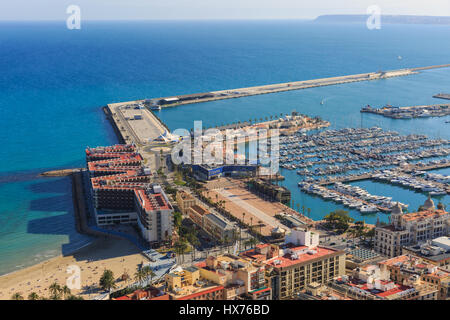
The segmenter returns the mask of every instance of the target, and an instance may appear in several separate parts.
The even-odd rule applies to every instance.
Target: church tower
[[[400,227],[400,219],[403,213],[402,208],[399,203],[400,202],[397,202],[392,209],[392,211],[390,217],[390,222],[396,229]]]

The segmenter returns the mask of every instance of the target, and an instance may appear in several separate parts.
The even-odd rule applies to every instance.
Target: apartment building
[[[265,277],[265,265],[260,263],[248,260],[241,257],[230,254],[225,254],[217,257],[210,256],[203,262],[196,265],[200,270],[202,278],[224,286],[225,290],[225,297],[229,300],[235,299],[236,297],[245,295],[249,298],[258,300],[271,299],[271,290],[266,286]]]
[[[154,185],[150,188],[144,189],[136,189],[135,192],[136,198],[135,205],[137,210],[138,220],[138,225],[141,231],[143,238],[150,243],[160,243],[169,241],[174,229],[173,214],[173,209],[167,197],[167,196],[159,185]]]
[[[191,220],[197,225],[202,228],[203,228],[203,219],[206,214],[209,214],[209,211],[204,207],[200,205],[193,205],[187,209],[187,214],[190,220]]]
[[[166,289],[173,299],[181,300],[192,299],[202,300],[207,299],[226,300],[245,299],[266,300],[271,299],[271,289],[266,286],[264,274],[265,274],[265,266],[231,254],[224,254],[216,257],[210,256],[206,260],[195,265],[185,268],[180,267],[165,276],[166,284]]]
[[[168,241],[172,234],[173,228],[173,209],[166,195],[160,186],[151,183],[151,177],[149,169],[143,166],[143,158],[136,150],[135,145],[115,145],[110,147],[86,148],[86,158],[90,184],[90,189],[97,225],[101,226],[126,223],[137,224],[144,239],[152,244]]]
[[[450,272],[450,237],[440,237],[419,245],[416,245],[402,248],[402,254],[412,254],[419,257],[428,263],[434,264],[444,271]]]
[[[169,295],[171,300],[224,300],[224,287],[215,283],[202,280],[199,268],[191,265],[190,267],[184,268],[179,267],[165,276],[166,290]]]
[[[195,224],[201,228],[211,236],[217,240],[219,240],[229,244],[233,243],[235,236],[237,233],[237,228],[235,224],[229,221],[223,217],[215,213],[212,213],[203,206],[196,204],[187,209],[187,215]]]
[[[404,214],[398,203],[393,209],[390,218],[390,224],[383,226],[378,225],[375,229],[375,251],[389,257],[394,257],[402,254],[402,247],[409,246],[425,242],[432,239],[444,236],[448,236],[450,229],[450,215],[445,211],[436,209],[430,196],[425,202],[422,211]]]
[[[286,239],[287,243],[280,247],[272,244],[264,244],[256,246],[256,248],[244,252],[240,255],[262,263],[266,266],[266,280],[272,291],[272,295],[273,299],[288,299],[296,296],[299,292],[304,290],[309,283],[315,282],[321,284],[325,284],[334,278],[345,274],[345,251],[337,250],[318,246],[318,235],[306,230],[296,228],[291,231],[292,232]]]
[[[450,277],[450,273],[437,267],[436,265],[429,263],[420,257],[410,254],[406,254],[383,261],[378,264],[381,266],[385,266],[390,273],[390,278],[394,281],[401,284],[412,284],[417,287],[415,284],[428,284],[436,289],[436,298],[444,300],[450,297],[449,287]]]

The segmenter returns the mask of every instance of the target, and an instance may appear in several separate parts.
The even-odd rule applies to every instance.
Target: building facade
[[[296,239],[296,243],[287,243],[281,247],[274,245],[267,244],[259,245],[254,249],[245,251],[242,255],[263,263],[266,267],[266,281],[272,290],[272,298],[276,300],[280,299],[282,300],[292,298],[305,289],[308,284],[314,282],[321,284],[326,284],[334,278],[345,274],[345,251],[338,250],[317,246],[318,242],[315,235],[307,230],[297,229],[292,229],[292,234],[286,240]]]
[[[176,198],[177,204],[182,214],[186,215],[188,213],[188,209],[196,204],[196,200],[192,194],[186,192],[181,190],[179,190],[178,192],[177,190]]]
[[[151,244],[168,241],[172,235],[173,229],[173,209],[166,195],[160,186],[151,183],[151,175],[149,169],[143,166],[143,158],[136,150],[135,145],[115,145],[110,147],[86,148],[86,158],[92,199],[97,225],[101,226],[128,223],[137,224],[144,239]]]
[[[448,236],[450,228],[450,217],[447,211],[435,209],[432,199],[429,197],[423,206],[423,210],[418,212],[403,214],[401,207],[397,204],[393,209],[390,218],[390,224],[383,226],[377,226],[375,229],[375,250],[383,255],[390,257],[394,257],[402,254],[402,247],[414,245],[419,243],[423,243],[429,240],[443,236]]]

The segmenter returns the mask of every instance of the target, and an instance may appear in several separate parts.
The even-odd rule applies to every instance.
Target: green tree
[[[182,216],[181,212],[177,211],[174,211],[173,215],[174,219],[174,225],[177,230],[179,230],[180,227],[182,222]]]
[[[13,294],[11,298],[13,300],[24,300],[24,297],[21,295],[22,294],[17,292]]]
[[[349,217],[348,212],[349,211],[341,210],[335,210],[324,217],[324,219],[327,223],[328,227],[341,233],[346,231],[349,227],[349,223],[353,222],[354,220],[353,218]]]
[[[110,291],[112,289],[116,288],[116,285],[113,272],[111,270],[105,269],[100,279],[99,283],[101,288],[104,290]]]
[[[181,239],[176,242],[174,247],[176,254],[182,257],[182,260],[184,260],[184,253],[185,253],[187,249],[187,245],[185,240]]]
[[[65,299],[70,295],[71,295],[71,291],[69,287],[66,285],[64,285],[61,289],[61,293],[62,293]]]
[[[153,277],[156,276],[155,272],[152,270],[150,266],[146,266],[142,268],[145,279],[145,280],[149,280],[147,279],[150,278],[150,284],[153,280]]]
[[[138,268],[134,276],[135,281],[137,281],[141,286],[143,282],[146,278],[146,275],[144,270],[142,269],[144,268]]]
[[[439,202],[437,206],[437,209],[441,210],[445,210],[446,208],[444,204],[440,202]]]
[[[50,285],[49,290],[51,294],[51,299],[56,300],[62,299],[61,298],[61,293],[62,289],[60,285],[55,282]]]
[[[28,300],[39,300],[39,295],[35,292],[31,292],[28,296]]]
[[[249,246],[252,248],[258,243],[258,240],[254,237],[252,237],[245,242],[246,249],[248,245]]]
[[[84,300],[83,297],[79,296],[76,296],[72,294],[71,294],[65,299],[68,300]]]

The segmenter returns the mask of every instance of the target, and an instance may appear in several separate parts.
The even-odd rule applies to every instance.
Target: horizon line
[[[371,16],[367,14],[347,14],[344,13],[340,14],[323,14],[312,17],[283,18],[275,17],[264,17],[254,18],[250,17],[236,18],[169,18],[83,18],[82,21],[99,22],[117,22],[140,21],[250,21],[314,21],[320,17],[325,16]],[[65,22],[67,19],[47,19],[0,19],[0,23],[3,22]],[[386,16],[396,16],[419,17],[450,18],[450,15],[431,15],[409,14],[381,14],[381,17]]]

